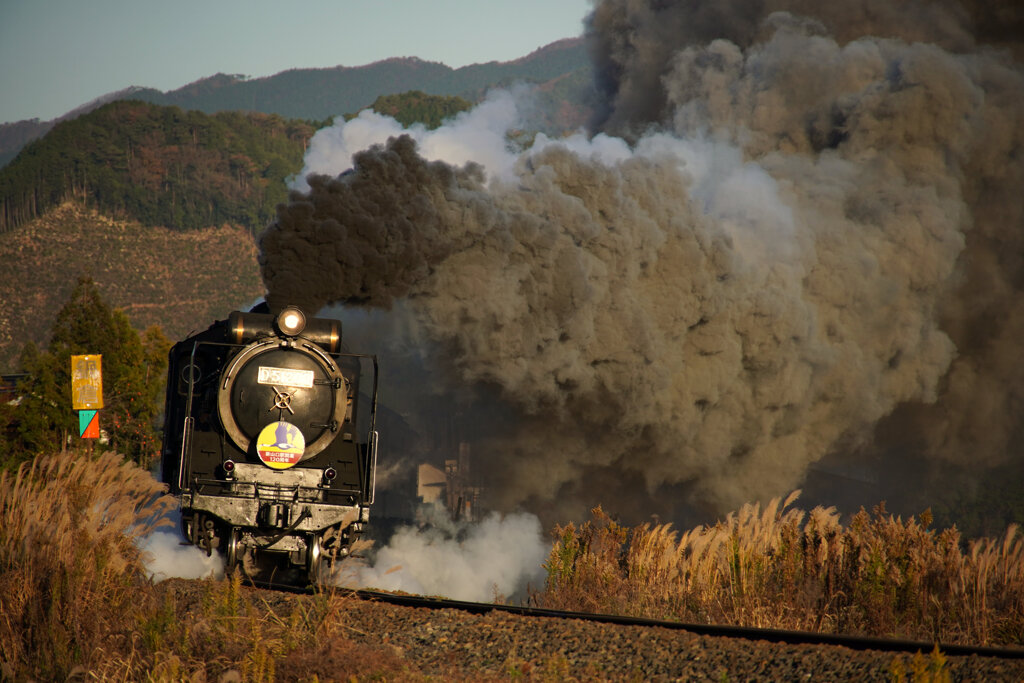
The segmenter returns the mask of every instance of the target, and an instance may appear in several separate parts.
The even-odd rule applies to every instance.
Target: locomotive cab
[[[300,309],[289,305],[277,313],[237,312],[173,346],[170,350],[162,459],[162,479],[181,500],[183,532],[189,541],[208,552],[222,552],[228,571],[241,562],[249,573],[281,567],[304,570],[309,580],[316,582],[322,563],[345,555],[368,521],[373,497],[378,437],[375,424],[378,367],[376,357],[342,352],[340,321],[307,317]]]

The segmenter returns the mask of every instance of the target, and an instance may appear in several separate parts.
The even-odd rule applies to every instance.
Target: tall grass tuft
[[[282,669],[304,672],[303,679],[392,678],[406,673],[405,663],[387,648],[353,642],[347,635],[346,598],[332,593],[272,605],[244,587],[240,572],[220,581],[182,582],[176,590],[149,580],[137,541],[166,523],[166,511],[176,503],[146,471],[110,452],[98,456],[72,452],[40,457],[14,471],[0,472],[0,680],[218,680],[272,681]]]
[[[174,499],[162,495],[164,488],[146,472],[112,452],[96,456],[72,451],[55,455],[41,456],[17,469],[0,473],[0,678],[31,677],[48,680],[65,679],[78,667],[88,667],[109,657],[112,651],[132,650],[117,639],[129,631],[150,592],[136,540],[159,527]]]
[[[923,639],[976,644],[1020,644],[1024,638],[1024,539],[1015,525],[1008,528],[1003,538],[963,542],[957,529],[930,530],[930,513],[906,520],[888,514],[882,504],[870,514],[862,509],[844,527],[835,509],[817,507],[809,512],[792,507],[800,492],[764,505],[748,504],[713,525],[679,533],[668,524],[627,528],[616,523],[600,507],[593,510],[591,519],[578,527],[573,524],[555,527],[555,541],[546,565],[547,585],[534,599],[541,606],[712,623]]]

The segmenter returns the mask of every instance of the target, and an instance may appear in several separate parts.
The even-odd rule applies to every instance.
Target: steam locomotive
[[[340,320],[309,318],[298,308],[290,305],[272,314],[264,304],[250,312],[237,312],[174,345],[170,350],[162,458],[162,479],[181,500],[182,532],[188,541],[209,553],[220,553],[229,572],[241,564],[249,574],[269,573],[268,578],[297,575],[316,583],[323,565],[346,555],[366,524],[373,501],[378,442],[376,423],[378,365],[376,357],[342,351]]]

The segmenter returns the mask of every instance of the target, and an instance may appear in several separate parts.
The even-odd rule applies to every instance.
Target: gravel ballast
[[[368,652],[382,653],[387,661],[381,674],[363,668],[356,677],[392,680],[463,680],[700,681],[896,681],[901,670],[908,680],[915,680],[913,654],[859,650],[830,645],[792,645],[704,635],[663,627],[618,625],[565,618],[523,616],[495,611],[480,615],[453,609],[399,606],[340,593],[329,597],[332,615],[340,624],[313,670],[319,680],[348,680],[352,669],[342,666],[340,659]],[[940,671],[954,681],[1024,681],[1024,659],[946,655]],[[298,595],[246,587],[249,603],[283,616],[304,601],[325,599],[321,596]],[[168,586],[181,607],[189,602],[190,581],[173,581]],[[278,680],[306,679],[311,670],[303,665],[304,674],[290,676],[288,666],[277,667]],[[933,663],[931,653],[925,652],[918,658],[918,668]]]
[[[674,629],[596,623],[573,619],[527,617],[494,612],[480,616],[453,610],[404,607],[352,599],[345,611],[352,627],[366,635],[353,633],[351,637],[389,645],[419,672],[437,675],[453,664],[466,675],[565,677],[583,680],[773,680],[777,681],[824,680],[891,681],[894,659],[900,656],[909,675],[912,656],[820,645],[798,646],[720,637],[700,636]],[[948,657],[944,669],[955,680],[1024,681],[1024,661],[973,657]]]

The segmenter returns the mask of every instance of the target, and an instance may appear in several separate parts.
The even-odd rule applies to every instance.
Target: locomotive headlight
[[[283,309],[277,319],[277,325],[280,332],[287,336],[295,336],[299,334],[304,330],[306,323],[305,315],[296,307],[290,306]]]

